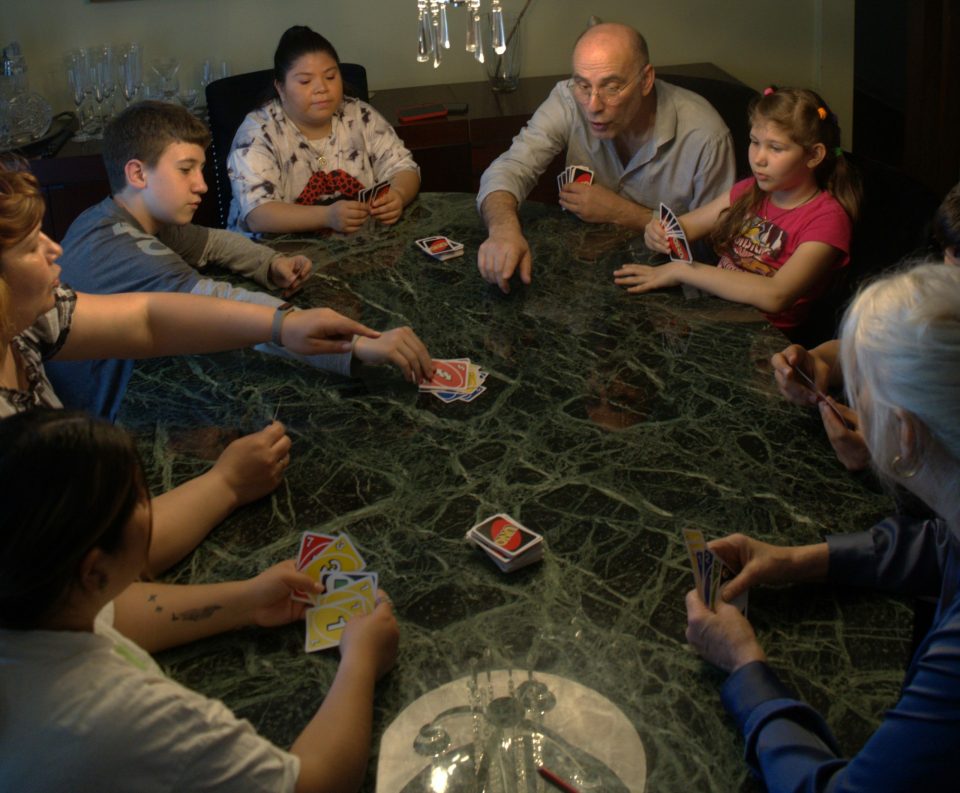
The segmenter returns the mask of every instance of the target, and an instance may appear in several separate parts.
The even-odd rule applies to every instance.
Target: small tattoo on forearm
[[[180,620],[196,622],[208,619],[216,612],[224,607],[214,604],[205,607],[189,610],[179,613],[172,613],[172,621],[176,621]]]

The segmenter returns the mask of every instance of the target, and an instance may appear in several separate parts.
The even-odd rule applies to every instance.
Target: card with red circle
[[[500,513],[483,521],[470,529],[467,536],[471,539],[493,549],[499,553],[511,558],[519,556],[543,541],[541,535],[527,528],[505,513]]]

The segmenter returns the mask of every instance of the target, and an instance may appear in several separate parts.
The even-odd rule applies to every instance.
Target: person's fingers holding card
[[[390,188],[389,182],[383,182],[374,187],[370,202],[370,213],[377,221],[386,225],[391,225],[397,222],[401,216],[404,207],[402,198],[399,192]]]
[[[653,218],[646,226],[644,232],[644,244],[650,250],[665,254],[670,254],[667,231],[661,222]]]
[[[861,430],[858,413],[827,396],[820,404],[821,419],[829,440],[840,462],[850,471],[862,470],[870,466],[871,456]]]
[[[699,655],[714,665],[729,673],[752,661],[765,661],[766,657],[749,622],[736,607],[719,600],[714,613],[707,607],[699,593],[694,589],[687,593],[685,601],[687,613],[686,639]]]

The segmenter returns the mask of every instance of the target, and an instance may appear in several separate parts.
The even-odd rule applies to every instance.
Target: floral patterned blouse
[[[0,387],[0,418],[23,412],[39,406],[61,409],[62,405],[44,371],[43,361],[52,357],[59,351],[65,342],[69,332],[76,303],[76,294],[67,287],[60,287],[55,292],[56,306],[43,315],[30,327],[11,340],[11,346],[16,350],[23,364],[27,382],[27,390],[11,389]]]
[[[244,221],[251,210],[262,204],[277,201],[316,205],[329,204],[342,199],[353,199],[360,190],[385,180],[404,170],[420,170],[390,124],[370,104],[345,96],[340,108],[333,116],[330,136],[319,140],[308,140],[284,111],[279,100],[274,99],[248,114],[235,136],[227,162],[233,194],[227,228],[246,233],[251,231]]]

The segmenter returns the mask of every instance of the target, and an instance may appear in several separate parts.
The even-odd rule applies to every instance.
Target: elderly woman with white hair
[[[863,289],[847,311],[841,331],[841,359],[851,406],[858,411],[875,470],[886,480],[905,487],[929,505],[939,517],[931,520],[888,519],[862,533],[829,536],[823,544],[779,548],[736,533],[709,545],[739,574],[727,584],[715,613],[707,609],[696,590],[687,594],[688,640],[703,657],[730,674],[721,692],[724,705],[744,732],[747,762],[771,791],[882,791],[953,790],[960,788],[956,752],[960,744],[960,425],[960,269],[928,263],[881,279]],[[755,585],[818,580],[907,594],[940,597],[932,627],[919,646],[908,669],[899,701],[886,713],[880,727],[854,757],[845,760],[822,716],[790,693],[773,672],[748,620],[729,601]]]

